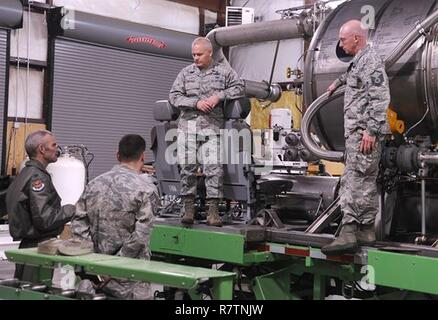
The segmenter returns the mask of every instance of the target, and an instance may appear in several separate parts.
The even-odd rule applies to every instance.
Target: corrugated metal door
[[[4,147],[5,146],[4,141],[5,137],[4,137],[6,125],[5,119],[5,113],[7,116],[6,98],[8,97],[6,96],[8,85],[7,81],[8,79],[9,66],[8,55],[8,31],[0,28],[0,122],[2,125],[3,130],[0,130],[0,150],[2,150],[2,154],[0,158],[0,169],[1,167],[3,172],[4,168],[4,162],[6,151]]]
[[[138,53],[69,40],[58,37],[55,42],[53,73],[53,89],[51,123],[51,127],[60,145],[75,144],[84,144],[96,156],[90,167],[90,179],[110,169],[116,162],[116,153],[118,141],[124,134],[133,133],[142,135],[147,140],[147,158],[152,161],[152,154],[149,150],[150,145],[150,132],[155,123],[152,108],[157,100],[167,99],[170,88],[179,71],[192,62],[174,58]]]

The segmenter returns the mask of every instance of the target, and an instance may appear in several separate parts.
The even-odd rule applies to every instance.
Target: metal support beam
[[[69,298],[60,296],[46,293],[19,288],[12,287],[0,285],[0,298],[7,300],[72,300]]]
[[[314,277],[313,296],[314,300],[324,300],[324,299],[326,295],[326,277],[320,274],[315,274]]]
[[[290,284],[291,280],[290,277],[291,271],[289,267],[288,267],[260,276],[255,277],[253,284],[253,288],[255,296],[257,300],[282,300],[286,299],[291,300],[300,300],[300,298],[290,292]]]
[[[201,36],[205,36],[205,9],[201,8],[198,8],[199,14],[199,35]]]
[[[328,227],[331,222],[337,217],[336,211],[340,206],[340,197],[339,197],[334,200],[326,210],[307,228],[305,232],[308,233],[312,233],[312,234],[321,232],[324,228]]]
[[[378,285],[432,294],[438,295],[438,280],[436,276],[436,270],[438,270],[438,259],[434,258],[420,256],[412,254],[405,254],[381,251],[373,249],[368,249],[368,263],[371,268],[371,272],[368,276],[371,283]]]

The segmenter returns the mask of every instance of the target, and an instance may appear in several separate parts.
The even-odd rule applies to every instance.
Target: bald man
[[[194,223],[195,209],[194,205],[197,189],[197,174],[198,166],[202,163],[207,195],[208,208],[207,219],[207,224],[219,227],[223,224],[219,216],[218,205],[223,196],[223,169],[220,160],[219,135],[224,123],[224,112],[223,108],[225,100],[232,100],[244,96],[244,86],[234,70],[227,64],[219,64],[212,59],[212,46],[208,38],[200,37],[194,40],[192,44],[192,54],[194,63],[183,69],[177,77],[171,89],[169,96],[170,103],[181,110],[178,126],[178,160],[181,167],[181,193],[184,205],[184,215],[181,223],[189,225]]]
[[[386,111],[390,101],[390,95],[388,78],[382,61],[367,41],[368,33],[358,20],[350,20],[342,26],[339,33],[339,46],[349,55],[354,57],[347,71],[331,84],[327,90],[330,96],[340,85],[346,84],[346,88],[344,100],[344,125],[346,154],[345,168],[341,180],[340,198],[343,215],[342,225],[339,237],[330,244],[322,248],[322,252],[328,255],[334,255],[348,253],[354,253],[359,245],[372,245],[375,241],[374,221],[379,207],[377,186],[376,182],[381,154],[380,144],[384,135],[390,133],[386,115]]]

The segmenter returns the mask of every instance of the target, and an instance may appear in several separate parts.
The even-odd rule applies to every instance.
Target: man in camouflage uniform
[[[169,100],[172,105],[181,109],[178,127],[178,161],[181,167],[181,194],[183,198],[185,212],[181,222],[188,225],[193,223],[195,211],[194,204],[197,186],[197,179],[196,175],[199,164],[203,164],[203,171],[205,178],[208,206],[207,224],[215,226],[222,226],[218,210],[218,204],[223,195],[223,169],[220,160],[221,156],[220,141],[219,135],[224,123],[224,114],[223,109],[225,101],[239,98],[244,95],[244,85],[235,72],[229,65],[215,62],[212,58],[212,45],[208,39],[200,37],[193,41],[192,46],[193,64],[183,69],[178,75],[170,91]]]
[[[10,233],[15,241],[21,240],[19,248],[26,248],[37,247],[38,243],[59,235],[63,230],[65,223],[69,222],[75,211],[75,206],[70,204],[61,206],[61,200],[46,169],[49,164],[57,161],[58,155],[58,146],[55,137],[51,132],[44,130],[39,130],[28,135],[25,142],[25,149],[30,159],[8,189],[6,199]],[[37,281],[38,268],[26,265],[17,264],[14,277],[24,281]]]
[[[381,142],[384,135],[389,133],[386,111],[390,101],[389,81],[382,61],[373,49],[371,45],[367,44],[367,32],[358,20],[351,20],[341,27],[339,36],[341,48],[348,54],[354,57],[346,73],[340,76],[327,90],[330,94],[343,84],[347,84],[344,99],[344,120],[346,155],[345,169],[341,181],[340,197],[343,214],[342,227],[339,237],[332,243],[322,248],[323,253],[331,255],[356,252],[357,245],[370,245],[375,242],[374,222],[379,206],[376,180],[378,173],[381,154]]]
[[[142,177],[141,171],[145,158],[144,152],[146,146],[145,141],[140,135],[126,135],[120,140],[117,157],[120,164],[115,166],[109,171],[95,178],[87,185],[76,206],[76,212],[71,225],[73,236],[92,241],[94,244],[95,252],[104,254],[143,259],[149,259],[150,255],[148,246],[151,224],[158,205],[158,192],[156,186]],[[104,292],[117,298],[126,299],[151,299],[150,284],[145,282],[139,282],[111,279],[103,288]]]

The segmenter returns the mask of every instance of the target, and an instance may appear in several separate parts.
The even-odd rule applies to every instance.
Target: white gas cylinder
[[[84,190],[85,184],[85,167],[82,161],[79,160],[68,154],[64,154],[59,157],[57,161],[48,165],[47,170],[50,174],[55,188],[61,198],[61,205],[70,204],[75,205]]]
[[[20,162],[17,174],[21,172],[25,166],[26,162],[30,160],[28,156],[26,156],[26,158],[22,161]]]

